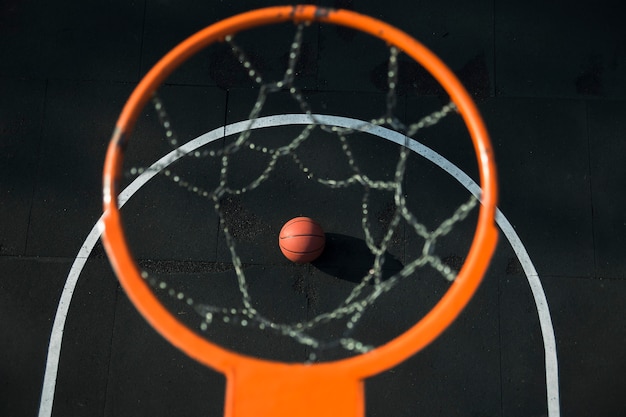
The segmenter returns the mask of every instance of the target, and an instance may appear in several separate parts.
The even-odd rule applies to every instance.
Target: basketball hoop
[[[497,197],[496,170],[489,137],[480,115],[470,96],[450,70],[428,49],[405,33],[381,21],[346,10],[336,10],[310,5],[265,8],[245,13],[218,22],[200,31],[177,46],[156,64],[141,81],[123,108],[107,151],[103,177],[104,224],[103,241],[112,266],[128,296],[147,321],[171,343],[196,360],[224,374],[227,378],[226,417],[261,416],[364,416],[364,379],[397,365],[429,344],[443,332],[457,317],[476,291],[488,266],[497,242],[497,230],[494,221]],[[242,31],[281,22],[305,23],[314,22],[343,26],[366,33],[405,53],[424,67],[441,84],[464,121],[473,143],[478,165],[482,192],[475,234],[464,264],[445,294],[428,314],[403,334],[381,346],[360,355],[325,363],[282,363],[239,354],[207,340],[178,320],[155,295],[138,266],[127,243],[118,207],[119,184],[123,174],[124,151],[138,117],[157,89],[178,66],[212,43],[221,42]]]

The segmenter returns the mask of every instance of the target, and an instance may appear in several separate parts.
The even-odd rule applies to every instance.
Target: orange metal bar
[[[225,417],[277,416],[306,417],[360,417],[364,415],[364,385],[363,381],[338,371],[330,372],[326,369],[322,370],[315,366],[296,366],[284,364],[267,364],[251,367],[244,366],[238,367],[232,375],[227,376],[227,388],[225,406]]]

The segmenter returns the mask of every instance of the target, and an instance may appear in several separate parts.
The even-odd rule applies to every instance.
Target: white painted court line
[[[527,252],[515,230],[499,209],[496,215],[496,222],[511,245],[521,264],[530,286],[538,313],[543,340],[545,359],[548,417],[560,417],[558,365],[555,336],[546,296],[537,273]],[[39,417],[51,417],[64,328],[70,304],[78,279],[91,252],[100,237],[102,231],[101,218],[94,226],[80,249],[70,270],[60,299],[51,333],[39,411]],[[215,129],[187,143],[161,158],[120,193],[119,198],[120,207],[124,205],[128,199],[161,170],[186,154],[206,144],[218,139],[243,132],[248,128],[255,129],[288,125],[312,124],[312,118],[302,114],[285,114],[260,118],[250,125],[250,121],[239,122]],[[409,145],[410,149],[438,166],[452,176],[476,197],[480,197],[480,187],[467,175],[444,157],[419,142],[410,139]],[[405,136],[387,128],[371,125],[364,121],[339,116],[313,115],[322,124],[364,131],[401,145],[405,144]]]

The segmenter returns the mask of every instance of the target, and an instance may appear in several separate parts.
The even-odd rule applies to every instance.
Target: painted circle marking
[[[124,205],[136,192],[160,171],[187,154],[206,144],[219,139],[243,132],[247,129],[255,129],[288,125],[299,125],[314,124],[316,120],[324,125],[355,129],[377,136],[404,146],[406,137],[398,132],[360,120],[346,117],[314,114],[315,121],[305,114],[284,114],[260,118],[253,121],[247,120],[214,129],[188,142],[161,158],[123,190],[118,197],[120,207]],[[546,377],[548,417],[560,417],[558,365],[555,336],[546,296],[537,272],[527,252],[515,230],[499,208],[496,213],[496,222],[508,240],[520,262],[528,281],[538,313],[544,348]],[[72,297],[79,277],[93,248],[99,239],[102,232],[102,224],[100,218],[82,245],[71,267],[62,292],[51,332],[38,417],[51,417],[64,327]],[[480,186],[456,166],[436,152],[413,139],[409,139],[409,149],[435,164],[454,178],[476,197],[480,198]]]

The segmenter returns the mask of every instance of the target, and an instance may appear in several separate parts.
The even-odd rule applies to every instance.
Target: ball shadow
[[[312,263],[314,267],[325,273],[350,282],[356,283],[360,283],[363,278],[374,265],[375,257],[370,250],[364,240],[350,236],[334,233],[326,233],[326,243],[324,251],[320,257]],[[402,262],[389,252],[386,252],[384,262],[382,269],[382,276],[383,280],[388,279],[403,268]]]

